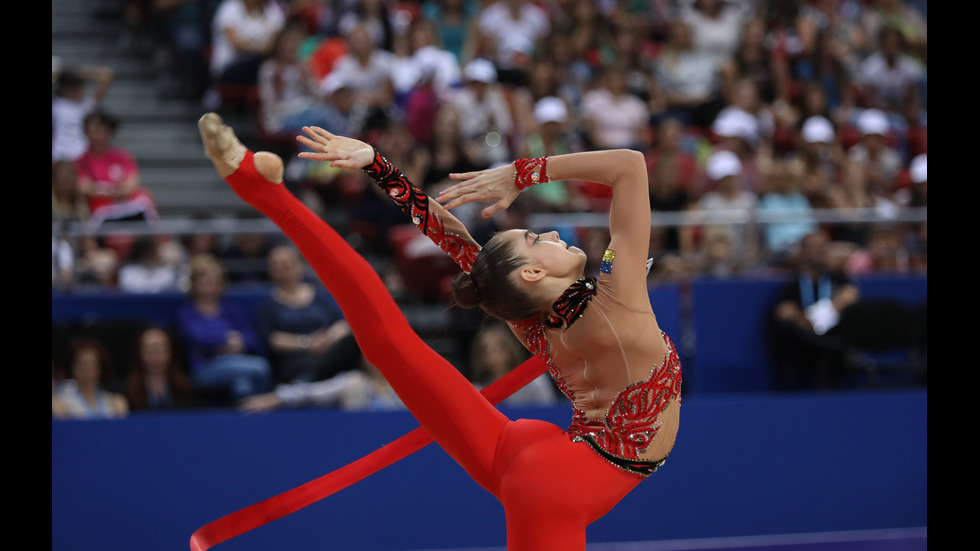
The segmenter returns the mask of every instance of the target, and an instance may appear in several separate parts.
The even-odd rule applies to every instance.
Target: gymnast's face
[[[555,277],[580,277],[584,273],[584,269],[587,258],[583,250],[575,246],[569,246],[561,239],[556,231],[540,234],[527,230],[514,229],[504,232],[506,238],[512,241],[515,253],[527,259],[529,265],[545,269],[548,275]]]

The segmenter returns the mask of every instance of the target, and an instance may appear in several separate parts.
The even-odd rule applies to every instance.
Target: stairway
[[[133,154],[140,168],[142,183],[156,198],[161,215],[164,219],[186,218],[203,212],[214,218],[232,216],[243,210],[241,202],[217,176],[212,165],[204,155],[196,123],[203,111],[199,105],[185,100],[162,98],[156,83],[161,70],[151,54],[142,54],[123,46],[126,26],[120,17],[111,15],[122,2],[118,0],[52,0],[52,55],[59,60],[62,67],[75,67],[83,65],[100,65],[113,69],[115,77],[103,105],[104,109],[119,118],[120,126],[114,141]]]

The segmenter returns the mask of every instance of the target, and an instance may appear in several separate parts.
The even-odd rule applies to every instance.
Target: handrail
[[[906,207],[887,212],[872,208],[832,209],[815,209],[802,213],[795,211],[728,210],[716,211],[685,211],[653,212],[651,227],[676,227],[709,225],[770,224],[814,221],[818,223],[835,224],[887,222],[898,223],[919,223],[927,221],[927,207]],[[67,237],[76,237],[98,235],[191,235],[201,233],[224,235],[265,233],[274,234],[280,231],[270,220],[263,218],[250,218],[246,219],[226,217],[209,219],[185,218],[164,219],[148,224],[144,222],[113,222],[107,225],[95,226],[81,222],[53,222],[52,234]],[[528,215],[528,227],[535,228],[575,227],[580,228],[608,227],[609,221],[608,213],[582,212],[578,213],[541,213]]]

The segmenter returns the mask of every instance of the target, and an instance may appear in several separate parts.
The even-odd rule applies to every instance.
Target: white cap
[[[464,75],[467,80],[488,83],[492,83],[496,81],[497,77],[496,69],[490,61],[481,58],[477,58],[469,62],[464,69]]]
[[[719,150],[711,155],[707,160],[705,169],[709,178],[716,181],[729,176],[735,176],[741,174],[742,170],[742,165],[737,155],[731,151],[725,150]]]
[[[913,183],[921,183],[927,181],[927,157],[926,153],[922,153],[913,158],[910,164],[909,171],[909,176]]]
[[[875,109],[866,109],[858,116],[857,125],[862,135],[878,134],[883,136],[888,134],[890,129],[890,125],[885,114],[881,110]]]
[[[564,123],[567,119],[568,115],[568,111],[564,101],[558,97],[552,96],[548,96],[537,101],[534,107],[534,119],[539,124],[544,124],[550,122],[555,122]]]
[[[821,116],[812,116],[804,122],[801,131],[802,138],[808,143],[830,143],[834,141],[835,132],[833,126],[829,120]]]
[[[759,135],[759,126],[758,121],[754,115],[740,109],[726,109],[719,113],[712,125],[712,131],[717,135],[723,137],[731,137],[740,138],[746,141],[753,146],[758,143]]]

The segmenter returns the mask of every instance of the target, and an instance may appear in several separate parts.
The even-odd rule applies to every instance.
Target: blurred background
[[[397,438],[417,425],[359,350],[333,299],[276,227],[234,195],[207,160],[195,123],[207,111],[219,113],[250,149],[278,152],[286,161],[285,185],[369,259],[418,333],[480,388],[528,358],[511,334],[478,313],[452,306],[449,282],[458,271],[363,174],[298,159],[301,126],[314,125],[371,143],[429,195],[448,185],[448,173],[482,169],[519,158],[612,148],[641,150],[647,160],[652,220],[648,285],[659,324],[677,344],[684,368],[685,423],[669,463],[627,499],[642,505],[617,508],[589,532],[595,549],[925,549],[927,354],[927,21],[925,0],[52,0],[52,549],[173,549],[210,521],[314,479]],[[435,446],[431,446],[336,496],[219,546],[230,549],[340,549],[395,550],[503,548],[503,519],[498,505]],[[591,181],[562,181],[534,186],[494,220],[481,220],[476,207],[455,210],[480,242],[507,228],[555,229],[598,261],[608,241],[609,189]],[[510,414],[567,424],[571,407],[544,376],[500,406]]]

